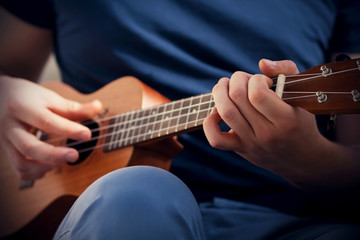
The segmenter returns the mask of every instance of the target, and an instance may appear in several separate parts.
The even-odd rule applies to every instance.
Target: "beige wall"
[[[51,55],[48,60],[45,67],[40,79],[40,82],[49,81],[60,81],[61,78],[60,75],[56,61],[54,55]]]

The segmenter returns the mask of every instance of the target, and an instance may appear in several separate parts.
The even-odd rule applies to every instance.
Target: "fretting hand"
[[[295,64],[290,61],[271,62],[263,59],[259,65],[261,71],[266,75],[252,75],[242,72],[235,72],[230,79],[223,77],[213,89],[213,95],[216,107],[204,122],[204,129],[208,140],[213,147],[221,149],[234,151],[256,165],[266,169],[278,175],[303,188],[329,187],[333,187],[345,185],[349,182],[358,182],[358,174],[354,171],[358,167],[356,162],[352,162],[356,154],[353,150],[327,140],[318,131],[314,115],[300,108],[293,107],[284,102],[270,89],[273,81],[269,78],[282,73],[286,75],[297,74],[298,70]],[[221,132],[218,124],[221,119],[232,129],[228,132]],[[336,171],[336,180],[333,176]],[[349,164],[344,164],[345,160]]]

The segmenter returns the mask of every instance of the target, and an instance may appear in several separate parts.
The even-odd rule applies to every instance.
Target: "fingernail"
[[[76,161],[78,156],[77,155],[76,153],[72,152],[68,152],[65,156],[65,160],[68,162],[74,162]]]
[[[272,61],[268,59],[263,59],[263,62],[267,65],[271,67],[275,67],[276,66],[276,62]]]

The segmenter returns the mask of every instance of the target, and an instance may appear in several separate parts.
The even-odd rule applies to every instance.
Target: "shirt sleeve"
[[[52,3],[52,0],[0,0],[0,5],[13,14],[23,20],[27,22],[36,26],[49,29],[53,28],[55,19],[54,15],[54,11]]]
[[[360,1],[346,0],[338,0],[338,11],[335,28],[334,30],[332,42],[332,52],[360,53],[360,30],[359,32],[360,26]]]

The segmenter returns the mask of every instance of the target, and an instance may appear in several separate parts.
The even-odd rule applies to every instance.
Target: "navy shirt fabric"
[[[54,29],[54,48],[61,71],[63,81],[85,93],[92,92],[115,79],[127,75],[135,76],[167,97],[173,100],[209,92],[221,76],[229,77],[235,71],[239,70],[259,74],[258,61],[264,57],[274,60],[291,59],[296,63],[301,71],[328,61],[330,52],[360,52],[359,15],[360,1],[340,0],[319,0],[315,1],[297,0],[292,1],[284,0],[196,0],[158,0],[154,1],[134,0],[117,1],[113,0],[40,0],[34,1],[8,0],[0,0],[1,4],[22,19],[40,27]],[[297,215],[305,215],[321,208],[308,196],[279,177],[246,161],[236,154],[211,148],[205,138],[203,132],[200,130],[178,137],[186,149],[174,159],[171,171],[182,179],[190,188],[199,202],[208,201],[215,197],[219,197],[259,204]]]

